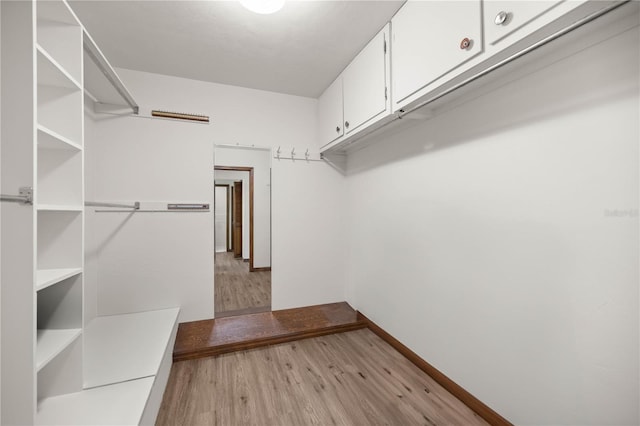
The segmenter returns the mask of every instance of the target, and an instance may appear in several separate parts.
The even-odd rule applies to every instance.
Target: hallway
[[[263,271],[249,272],[249,264],[241,258],[234,258],[233,252],[220,252],[215,254],[215,316],[221,317],[271,311],[271,271]]]

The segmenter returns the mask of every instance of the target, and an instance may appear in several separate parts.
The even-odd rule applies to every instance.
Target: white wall
[[[86,158],[88,171],[86,179],[93,201],[124,203],[141,202],[141,212],[99,212],[92,208],[86,212],[87,272],[85,285],[87,314],[94,309],[97,316],[181,306],[181,320],[193,320],[213,316],[213,212],[166,212],[167,203],[213,203],[213,145],[207,136],[208,126],[174,121],[100,115],[88,128]],[[144,210],[165,210],[158,213]]]
[[[228,232],[228,228],[227,224],[230,222],[229,211],[229,194],[230,188],[227,186],[216,186],[215,189],[214,205],[215,225],[214,231],[215,247],[215,252],[227,252]]]
[[[274,159],[272,175],[273,194],[272,199],[272,246],[273,252],[272,263],[272,306],[274,310],[311,305],[336,302],[345,300],[345,273],[347,266],[347,223],[345,213],[346,200],[345,177],[334,169],[321,162],[312,162],[281,160]]]
[[[217,146],[215,150],[215,166],[237,166],[254,168],[254,268],[271,267],[271,156],[270,149],[251,149]],[[248,172],[244,172],[243,177],[244,182],[243,193],[247,196],[242,198],[246,219],[245,223],[249,224],[249,195]],[[249,259],[249,225],[243,225],[243,258]],[[216,171],[215,176],[227,176],[228,171]]]
[[[434,366],[515,424],[536,425],[638,424],[639,374],[638,279],[639,101],[638,28],[567,56],[537,71],[525,69],[518,78],[418,126],[387,137],[350,156],[348,184],[349,278],[348,301]]]
[[[128,70],[118,70],[119,75],[143,108],[207,114],[212,118],[209,126],[152,119],[103,116],[95,125],[93,141],[88,138],[87,163],[95,166],[95,197],[101,201],[172,201],[179,197],[191,202],[213,202],[213,143],[235,143],[270,147],[295,146],[298,152],[317,151],[315,109],[317,100]],[[183,307],[180,322],[213,317],[213,214],[144,214],[96,213],[96,229],[86,231],[96,235],[98,249],[97,310],[101,314],[151,309],[178,304]],[[341,243],[326,234],[344,235],[343,222],[336,210],[343,198],[338,189],[343,178],[325,163],[301,163],[294,165],[281,162],[273,165],[272,195],[273,213],[272,308],[278,309],[343,300],[346,271]],[[327,206],[335,210],[327,214],[323,208]],[[323,262],[331,264],[331,268],[320,267]],[[311,203],[300,202],[311,197]],[[187,182],[197,182],[193,188]]]

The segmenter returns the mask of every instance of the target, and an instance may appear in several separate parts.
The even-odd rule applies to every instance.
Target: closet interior
[[[171,73],[152,62],[208,72],[224,63],[239,75],[243,64],[214,55],[194,55],[184,45],[168,54],[146,48],[148,65],[140,68],[116,56],[119,51],[136,56],[144,46],[169,48],[151,29],[171,37],[170,24],[185,25],[179,11],[198,19],[205,31],[190,47],[212,39],[206,13],[220,18],[218,27],[240,39],[237,26],[222,27],[234,2],[192,2],[190,11],[180,2],[87,2],[67,0],[0,1],[1,39],[1,176],[0,415],[1,424],[154,424],[169,376],[175,340],[194,324],[213,336],[214,301],[215,273],[215,166],[255,168],[255,248],[247,236],[248,268],[273,269],[270,303],[259,306],[276,312],[346,302],[467,391],[515,424],[636,423],[638,326],[628,318],[637,318],[638,54],[639,2],[616,0],[538,1],[402,1],[367,37],[315,93],[290,94],[273,87],[262,88]],[[313,88],[307,74],[279,62],[277,73],[256,66],[248,76],[298,73],[305,89]],[[264,180],[247,153],[264,153]],[[209,339],[185,333],[191,344],[209,343]],[[283,43],[276,48],[292,58],[299,54]],[[259,213],[260,196],[270,218]],[[185,51],[195,63],[180,60]],[[136,34],[145,42],[135,47]]]

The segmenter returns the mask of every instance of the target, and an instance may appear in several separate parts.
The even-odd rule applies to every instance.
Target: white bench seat
[[[172,364],[172,355],[177,329],[179,308],[129,314],[97,317],[84,329],[84,389],[80,392],[51,397],[39,401],[36,417],[36,425],[154,425]]]

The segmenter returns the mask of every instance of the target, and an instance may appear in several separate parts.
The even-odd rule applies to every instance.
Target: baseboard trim
[[[427,362],[414,352],[376,324],[359,311],[357,311],[357,318],[358,322],[365,323],[367,327],[420,369],[431,377],[445,389],[475,412],[486,421],[492,425],[499,426],[514,426],[508,421],[492,409],[445,375]]]
[[[271,267],[258,267],[254,268],[250,268],[250,272],[262,272],[271,271]]]

